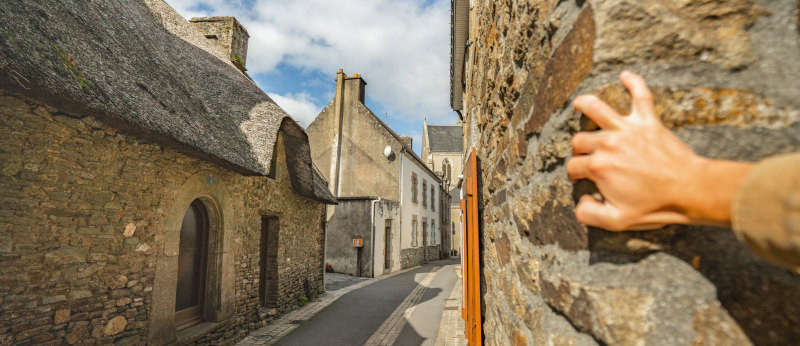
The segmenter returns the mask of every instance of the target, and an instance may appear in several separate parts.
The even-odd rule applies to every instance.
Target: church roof
[[[427,125],[429,148],[431,152],[461,152],[463,149],[463,130],[461,126],[435,125]]]
[[[245,175],[268,175],[278,132],[288,134],[287,163],[292,174],[292,185],[299,194],[325,203],[335,203],[335,199],[312,167],[308,138],[303,129],[244,74],[234,67],[227,56],[215,48],[181,16],[161,0],[39,0],[35,1],[1,1],[0,7],[0,85],[7,90],[40,99],[67,112],[93,116],[126,132],[212,162]]]

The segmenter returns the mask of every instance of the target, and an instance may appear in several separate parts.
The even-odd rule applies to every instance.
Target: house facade
[[[429,125],[426,120],[423,125],[422,150],[422,158],[426,165],[443,179],[443,183],[450,196],[450,205],[446,206],[450,213],[450,219],[449,230],[443,230],[443,236],[447,236],[444,243],[448,248],[449,252],[454,255],[461,252],[461,233],[460,188],[463,158],[463,123],[459,120],[457,125]]]
[[[468,214],[478,221],[467,226],[475,241],[474,260],[463,269],[473,279],[463,295],[468,298],[467,330],[473,344],[503,345],[524,344],[633,345],[637,344],[708,345],[793,344],[799,341],[800,275],[765,262],[737,240],[733,232],[725,227],[670,225],[652,232],[611,232],[583,225],[575,219],[575,201],[583,195],[597,192],[590,183],[571,184],[565,173],[565,164],[571,159],[573,134],[593,128],[570,104],[578,94],[595,94],[622,114],[630,114],[630,96],[619,80],[621,70],[642,74],[654,94],[655,108],[665,125],[700,155],[720,159],[755,161],[777,154],[800,151],[800,70],[786,66],[785,61],[800,61],[798,2],[699,2],[610,1],[506,2],[454,0],[452,10],[451,106],[464,120],[465,170]]]
[[[75,1],[5,2],[0,5],[3,35],[0,39],[0,145],[2,213],[0,219],[0,344],[230,344],[296,306],[299,299],[323,292],[325,205],[335,202],[323,177],[312,167],[307,134],[233,63],[230,52],[222,49],[162,1],[116,1],[90,2]],[[246,41],[226,43],[246,47]]]
[[[411,149],[410,138],[399,136],[364,105],[366,81],[356,74],[349,77],[339,70],[334,98],[306,129],[309,136],[314,163],[328,179],[331,192],[346,201],[342,206],[330,207],[328,215],[328,239],[326,259],[336,271],[354,275],[377,276],[437,259],[443,255],[441,230],[450,220],[440,206],[442,198],[448,198],[442,187],[442,181]],[[352,224],[352,212],[365,216],[368,209],[370,217],[358,224]],[[364,247],[360,250],[352,245],[356,235],[362,238]]]

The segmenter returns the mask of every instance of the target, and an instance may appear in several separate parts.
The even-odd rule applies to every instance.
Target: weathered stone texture
[[[401,268],[405,269],[420,265],[426,263],[425,258],[425,251],[424,247],[417,247],[415,248],[401,249]]]
[[[800,151],[800,69],[789,61],[800,61],[797,1],[659,1],[598,0],[594,1],[482,1],[475,1],[470,12],[470,47],[468,53],[465,104],[465,147],[476,146],[481,163],[481,249],[484,337],[487,344],[790,344],[800,343],[800,276],[760,260],[736,240],[730,229],[671,226],[660,232],[613,233],[581,225],[573,216],[576,197],[593,189],[591,184],[572,185],[565,176],[564,163],[570,158],[572,134],[592,127],[568,106],[579,93],[596,93],[625,115],[631,99],[617,78],[623,68],[643,74],[656,95],[656,110],[666,124],[700,154],[711,157],[752,161],[779,153]]]
[[[259,244],[262,215],[280,215],[279,273],[278,312],[284,312],[299,304],[299,298],[322,292],[323,221],[324,205],[293,193],[285,168],[279,169],[277,179],[243,176],[207,162],[123,134],[89,116],[75,116],[34,101],[0,92],[0,265],[0,335],[10,335],[13,343],[94,344],[142,344],[147,342],[156,266],[166,244],[163,222],[174,201],[176,192],[188,178],[200,171],[208,171],[219,182],[224,182],[238,205],[232,206],[233,214],[224,215],[236,269],[229,279],[235,282],[235,298],[231,302],[232,316],[220,322],[215,330],[194,342],[215,343],[232,342],[269,321],[258,302]]]

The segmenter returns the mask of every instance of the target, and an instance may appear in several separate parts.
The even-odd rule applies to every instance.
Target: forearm
[[[731,207],[742,184],[754,165],[754,163],[707,159],[698,156],[693,160],[695,166],[686,170],[694,177],[689,177],[681,196],[676,196],[681,207],[693,224],[704,224],[731,227]]]

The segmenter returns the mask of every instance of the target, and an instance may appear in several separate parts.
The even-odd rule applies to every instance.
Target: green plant
[[[235,66],[236,66],[242,70],[246,70],[245,65],[245,61],[240,57],[236,55],[231,56],[231,60]]]
[[[68,55],[61,51],[59,47],[53,43],[50,43],[51,47],[58,53],[61,59],[78,83],[83,91],[87,93],[91,92],[87,81],[81,72],[77,69],[77,65],[75,61]]]
[[[298,300],[301,305],[303,305],[307,303],[309,299],[305,296],[301,296]]]

